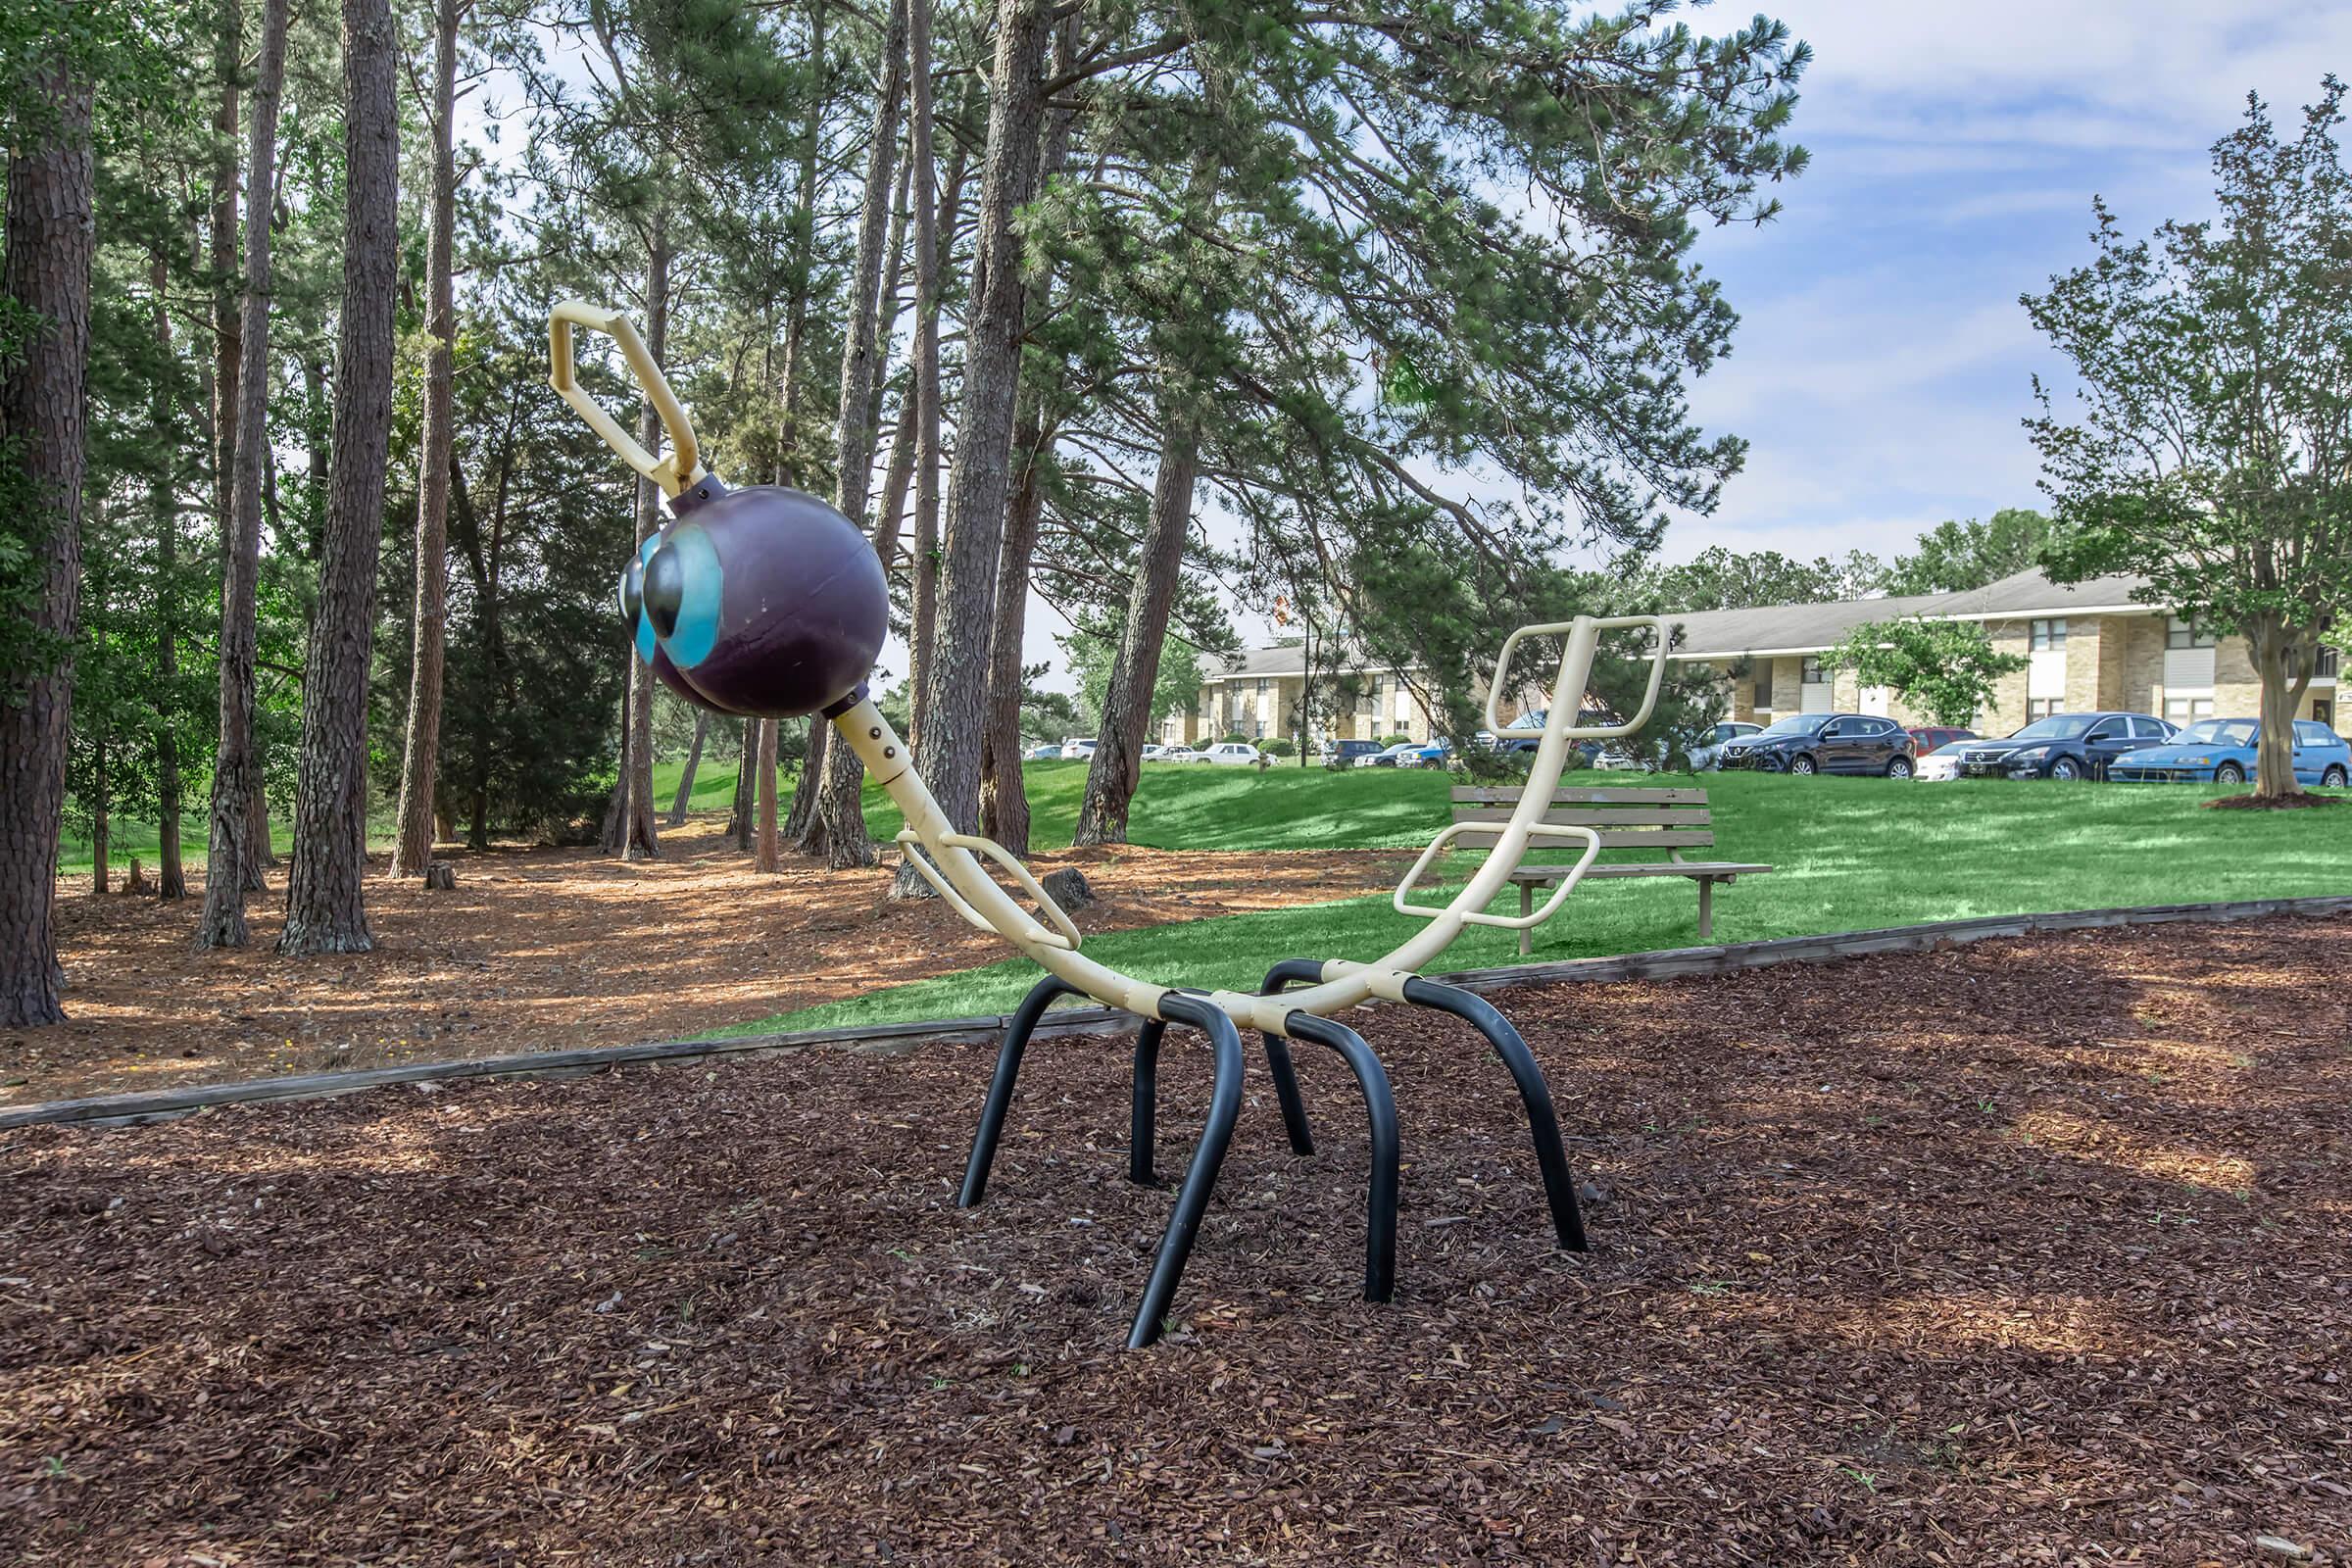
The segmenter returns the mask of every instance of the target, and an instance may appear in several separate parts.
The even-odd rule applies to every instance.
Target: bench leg
[[[1712,930],[1712,898],[1715,882],[1715,878],[1703,877],[1698,879],[1698,913],[1697,934],[1702,939],[1710,938]]]
[[[1521,918],[1528,918],[1533,913],[1533,884],[1521,883],[1520,888]],[[1518,950],[1521,956],[1532,956],[1532,927],[1522,927],[1518,934]]]

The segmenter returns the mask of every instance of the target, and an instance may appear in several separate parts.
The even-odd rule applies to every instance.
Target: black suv
[[[2048,778],[2066,780],[2104,778],[2108,764],[2127,752],[2167,743],[2177,730],[2169,721],[2148,714],[2097,711],[2053,714],[2034,721],[2003,740],[1967,744],[1958,754],[1960,776],[1979,778]]]
[[[1878,774],[1908,779],[1914,771],[1915,743],[1907,731],[1886,717],[1851,713],[1802,713],[1781,718],[1758,732],[1727,741],[1720,755],[1722,767],[1808,774],[1829,773]]]

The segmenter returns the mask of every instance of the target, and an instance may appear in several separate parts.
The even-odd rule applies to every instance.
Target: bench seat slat
[[[1731,862],[1661,861],[1636,863],[1596,864],[1586,871],[1585,878],[1664,876],[1712,877],[1767,873],[1775,868],[1764,864]],[[1573,870],[1573,865],[1522,865],[1510,874],[1511,883],[1557,881]]]
[[[1616,832],[1596,830],[1601,850],[1626,849],[1660,849],[1713,846],[1715,838],[1711,831],[1703,829],[1632,829]],[[1500,833],[1480,828],[1461,834],[1451,846],[1459,849],[1490,849],[1499,843]],[[1560,841],[1548,841],[1530,848],[1548,853],[1558,847]]]

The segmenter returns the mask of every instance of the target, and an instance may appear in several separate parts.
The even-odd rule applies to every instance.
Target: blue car
[[[2242,784],[2255,774],[2259,720],[2252,718],[2203,719],[2184,728],[2168,744],[2135,750],[2110,763],[2107,778],[2121,782],[2197,782],[2230,785]],[[2341,788],[2352,778],[2352,746],[2322,723],[2304,719],[2293,724],[2292,770],[2300,784]]]

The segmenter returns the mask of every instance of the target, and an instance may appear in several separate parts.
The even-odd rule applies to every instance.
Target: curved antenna
[[[708,473],[699,461],[699,446],[688,416],[632,324],[621,313],[575,298],[558,303],[550,313],[551,385],[603,440],[634,469],[673,499]],[[611,335],[666,430],[671,450],[666,457],[655,458],[577,382],[571,330],[574,326]]]

